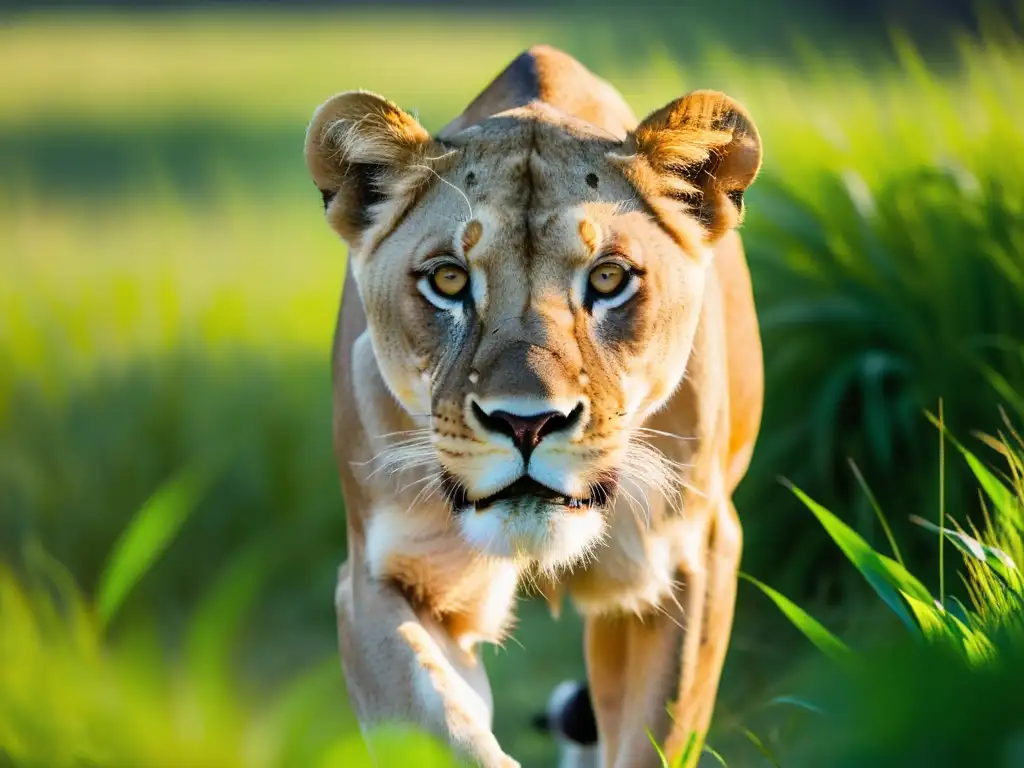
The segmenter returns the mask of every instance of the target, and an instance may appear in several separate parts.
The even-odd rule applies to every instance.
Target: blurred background
[[[908,566],[928,588],[970,592],[952,555],[939,564],[937,537],[909,520],[946,511],[964,524],[985,522],[977,481],[965,461],[940,453],[939,402],[951,433],[989,459],[973,432],[994,433],[1024,419],[1024,5],[960,0],[691,0],[674,3],[548,2],[13,2],[0,6],[0,766],[367,765],[336,663],[332,590],[346,548],[344,510],[331,454],[329,348],[345,265],[345,248],[328,230],[301,158],[305,126],[315,107],[336,91],[363,87],[385,94],[435,131],[460,111],[520,50],[540,41],[560,46],[618,87],[640,116],[696,87],[722,89],[746,104],[763,134],[765,171],[750,192],[744,231],[765,343],[768,400],[761,440],[737,501],[747,534],[743,570],[792,598],[853,643],[899,636],[902,628],[783,478],[829,508],[872,547],[887,547],[886,520]],[[816,650],[759,590],[744,583],[711,744],[730,766],[884,764],[801,759],[791,709],[768,706],[798,689]],[[583,675],[579,620],[570,612],[554,624],[542,606],[526,599],[514,642],[485,652],[497,698],[496,733],[526,768],[553,765],[554,744],[528,726],[557,681]],[[445,764],[433,746],[398,738],[407,765]],[[1024,721],[1004,725],[1011,763],[1022,766]],[[905,725],[907,744],[933,739],[927,717]],[[939,765],[932,755],[899,765]]]

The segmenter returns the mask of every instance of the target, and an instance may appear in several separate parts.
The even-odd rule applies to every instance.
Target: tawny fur
[[[350,697],[364,730],[397,719],[427,728],[483,766],[517,766],[491,734],[492,698],[477,648],[480,642],[501,642],[510,629],[517,584],[538,587],[556,606],[566,593],[586,616],[586,658],[606,767],[659,766],[647,730],[677,755],[708,728],[732,623],[742,533],[730,498],[749,463],[759,429],[763,396],[762,354],[750,280],[737,227],[743,216],[742,194],[760,166],[760,140],[743,107],[717,92],[694,92],[638,123],[617,91],[566,54],[541,46],[524,53],[435,138],[394,104],[367,92],[341,93],[317,110],[307,134],[306,161],[324,197],[327,221],[349,245],[349,265],[334,346],[334,437],[348,517],[349,551],[336,594],[340,651]],[[493,494],[527,469],[541,481],[580,497],[617,472],[623,481],[608,508],[561,512],[541,506],[534,517],[506,504],[498,512],[450,509],[440,471],[458,479],[470,500]],[[527,466],[505,442],[485,433],[472,405],[510,399],[582,414],[570,431],[541,441]],[[583,306],[588,268],[608,256],[627,258],[643,273],[635,296],[619,307]],[[427,301],[416,269],[437,259],[456,260],[471,273],[472,308]]]

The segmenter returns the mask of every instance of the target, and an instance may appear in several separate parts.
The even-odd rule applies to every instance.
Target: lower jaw
[[[583,512],[607,507],[614,495],[618,484],[618,477],[616,473],[591,486],[590,498],[584,499],[555,494],[551,489],[540,486],[540,493],[533,493],[531,487],[540,485],[528,477],[521,478],[509,488],[485,499],[471,500],[465,485],[449,472],[443,471],[441,478],[441,492],[455,512],[465,511],[481,513],[493,507],[508,505],[519,508],[533,510],[545,508],[556,509],[569,513]]]
[[[561,512],[568,514],[583,513],[594,509],[598,506],[591,500],[574,499],[557,501],[533,497],[524,497],[516,499],[508,499],[499,503],[507,509],[518,513],[527,514],[537,511],[546,510],[549,514]],[[469,510],[478,513],[483,513],[498,506],[498,503],[483,503],[469,502]]]
[[[604,530],[604,515],[593,505],[572,509],[566,505],[539,499],[507,500],[478,509],[472,505],[459,516],[459,526],[463,537],[470,545],[486,554],[498,557],[536,562],[545,569],[576,563],[584,559],[602,537]]]

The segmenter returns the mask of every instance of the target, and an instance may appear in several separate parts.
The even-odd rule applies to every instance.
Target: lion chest
[[[416,609],[427,613],[444,626],[459,645],[468,650],[477,642],[500,642],[507,632],[519,577],[519,568],[514,562],[482,557],[470,549],[451,527],[445,514],[427,509],[411,511],[388,504],[374,509],[366,530],[366,554],[368,567],[373,578],[399,584]]]
[[[624,513],[616,509],[609,522],[610,533],[604,544],[595,551],[593,560],[584,568],[575,571],[566,579],[565,588],[583,615],[596,615],[622,612],[640,614],[659,609],[673,594],[679,584],[680,574],[702,566],[707,527],[702,516],[667,521],[653,529],[637,519],[631,510]]]

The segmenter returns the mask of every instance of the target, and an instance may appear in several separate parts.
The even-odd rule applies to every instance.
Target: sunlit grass
[[[491,9],[468,14],[465,9],[305,11],[301,13],[209,10],[156,14],[74,13],[23,13],[6,21],[0,32],[0,68],[19,74],[0,85],[0,114],[7,125],[22,125],[46,117],[63,123],[62,115],[74,114],[77,121],[113,122],[151,117],[166,119],[182,112],[210,115],[244,124],[308,118],[312,107],[337,90],[364,88],[380,91],[421,113],[429,123],[447,119],[521,50],[538,42],[562,46],[640,98],[639,108],[653,108],[642,96],[652,88],[647,58],[671,47],[691,72],[704,68],[707,55],[720,40],[736,45],[745,37],[776,39],[778,51],[801,30],[811,35],[820,16],[802,5],[799,21],[786,19],[787,0],[752,7],[743,0],[696,0],[681,13],[662,8],[656,17],[613,8],[533,8],[529,11]],[[745,24],[721,22],[742,11]]]
[[[151,116],[166,118],[179,111],[217,116],[242,123],[308,118],[312,108],[337,90],[371,88],[411,98],[408,108],[453,109],[463,97],[458,88],[477,72],[497,71],[523,47],[555,31],[542,21],[519,22],[513,17],[495,17],[491,22],[419,13],[388,16],[352,13],[275,14],[188,13],[136,18],[99,14],[38,15],[15,20],[0,27],[0,68],[21,73],[19,77],[7,79],[0,91],[0,112],[5,123],[15,125],[44,116],[54,119],[71,109],[78,120],[134,121]],[[439,56],[439,40],[459,41]]]
[[[183,345],[202,348],[215,356],[224,346],[250,348],[279,358],[327,351],[344,275],[344,248],[322,224],[313,199],[274,204],[245,200],[245,190],[230,190],[211,210],[183,210],[174,200],[152,193],[112,205],[64,202],[57,214],[45,200],[25,195],[5,221],[10,247],[4,257],[5,280],[0,283],[0,301],[4,321],[0,326],[0,340],[13,365],[2,381],[13,375],[59,386],[49,365],[60,364],[62,375],[78,376],[77,365],[88,369],[167,352]]]
[[[1024,561],[1024,487],[1021,483],[1024,444],[1009,420],[998,438],[982,435],[980,440],[994,450],[1002,465],[995,468],[947,434],[976,479],[987,523],[980,529],[960,527],[955,520],[945,527],[917,518],[918,523],[949,539],[962,556],[961,576],[968,598],[935,595],[923,584],[923,575],[911,573],[887,554],[873,548],[826,509],[795,488],[800,497],[879,598],[903,622],[908,642],[874,639],[866,646],[853,650],[815,619],[769,586],[755,582],[831,663],[812,665],[813,675],[803,681],[802,703],[812,702],[801,733],[789,744],[774,742],[775,747],[793,756],[794,765],[819,764],[823,759],[836,766],[885,765],[1014,765],[1022,756],[1020,713],[1012,702],[1024,675],[1024,579],[1019,564]]]
[[[191,513],[203,491],[205,468],[184,473],[162,487],[134,518],[112,555],[93,603],[80,592],[71,575],[35,542],[28,546],[21,578],[0,563],[0,651],[5,663],[0,682],[0,758],[6,766],[62,768],[87,764],[96,768],[161,765],[266,768],[295,765],[347,768],[372,765],[361,733],[341,694],[340,668],[335,654],[293,675],[269,697],[245,682],[233,657],[238,631],[262,588],[267,571],[268,541],[261,541],[227,564],[187,623],[180,653],[169,653],[145,624],[133,624],[113,640],[108,628],[125,596],[146,576]],[[425,735],[391,728],[375,735],[377,759],[444,768],[456,765],[446,751]]]
[[[267,124],[304,126],[314,107],[336,91],[362,87],[384,93],[436,130],[462,107],[521,50],[535,43],[552,43],[574,54],[619,88],[638,113],[645,113],[695,87],[721,88],[744,99],[768,139],[767,167],[781,169],[802,158],[802,171],[856,162],[881,174],[947,153],[970,167],[980,147],[992,147],[994,138],[1015,138],[1013,116],[1022,113],[1019,72],[1024,56],[1018,46],[994,32],[981,42],[963,39],[944,75],[938,78],[900,37],[895,55],[864,60],[816,48],[812,38],[792,37],[806,51],[796,57],[750,60],[721,45],[722,36],[705,35],[699,48],[680,53],[653,38],[626,57],[604,39],[615,35],[614,19],[529,15],[468,17],[463,14],[226,14],[194,12],[153,17],[94,14],[30,15],[12,19],[0,29],[0,68],[18,74],[0,86],[0,128],[13,129],[48,123],[55,129],[129,122],[145,127],[183,118],[206,117],[258,131]],[[438,36],[460,41],[438,52]]]

